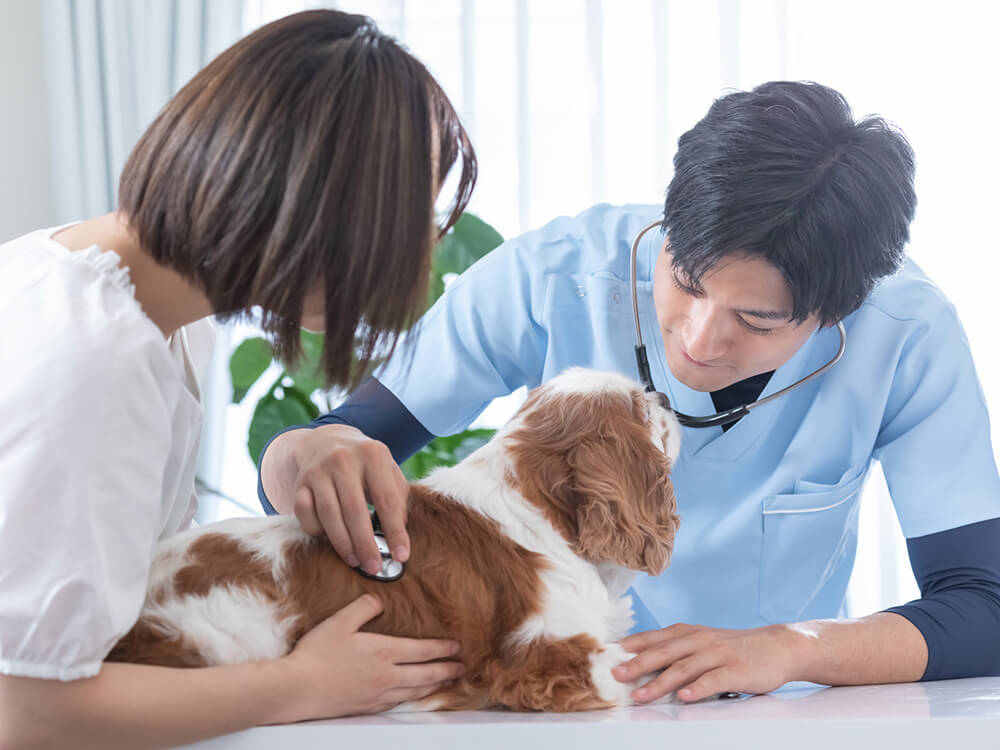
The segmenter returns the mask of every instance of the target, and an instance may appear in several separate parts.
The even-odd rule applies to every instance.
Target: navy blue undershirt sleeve
[[[327,414],[320,416],[309,424],[290,427],[274,435],[261,453],[261,460],[271,442],[280,435],[292,429],[312,428],[329,424],[346,424],[357,428],[369,437],[385,444],[389,449],[395,461],[400,464],[435,438],[406,408],[391,391],[374,378],[370,378],[353,391],[343,403]],[[278,514],[265,495],[258,473],[258,495],[264,511],[269,515]]]
[[[921,599],[884,610],[904,616],[921,632],[927,644],[929,661],[921,681],[967,677],[1000,675],[1000,517],[924,536],[907,539],[910,562],[921,591]]]

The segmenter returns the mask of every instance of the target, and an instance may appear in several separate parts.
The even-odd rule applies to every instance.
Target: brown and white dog
[[[161,542],[151,572],[146,601],[137,625],[113,648],[108,660],[191,667],[279,657],[289,652],[304,633],[366,591],[379,595],[385,611],[363,629],[398,636],[448,638],[459,640],[466,673],[454,684],[407,708],[423,710],[505,707],[517,710],[574,711],[629,705],[633,686],[614,681],[610,668],[630,658],[617,643],[631,626],[632,605],[625,593],[636,570],[658,575],[667,567],[679,521],[669,471],[679,451],[680,428],[671,411],[623,375],[573,368],[532,391],[517,415],[487,444],[454,467],[440,469],[411,486],[407,525],[412,551],[403,579],[390,583],[368,580],[342,562],[328,542],[305,535],[294,517],[235,519],[187,531]]]

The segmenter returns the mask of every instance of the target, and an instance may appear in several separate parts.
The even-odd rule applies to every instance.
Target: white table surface
[[[532,714],[497,712],[449,712],[394,714],[310,722],[252,729],[188,746],[202,750],[264,750],[354,748],[405,748],[409,750],[441,750],[448,747],[469,750],[556,748],[615,750],[622,747],[685,747],[699,750],[745,748],[812,750],[856,748],[1000,748],[1000,676],[924,683],[858,687],[785,689],[772,694],[687,705],[670,704],[571,714]]]

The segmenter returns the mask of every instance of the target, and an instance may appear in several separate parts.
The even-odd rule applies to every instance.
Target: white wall
[[[0,243],[31,230],[56,223],[49,158],[46,90],[43,62],[42,4],[33,0],[0,0]]]

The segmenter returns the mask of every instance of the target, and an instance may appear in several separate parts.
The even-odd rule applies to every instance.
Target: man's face
[[[654,300],[668,364],[673,375],[684,384],[697,391],[715,391],[752,376],[775,369],[788,361],[819,325],[818,319],[812,315],[799,325],[791,321],[792,296],[780,272],[764,260],[740,254],[730,254],[704,274],[697,289],[688,288],[684,279],[677,278],[672,269],[669,248],[666,244],[657,261],[654,276]]]

